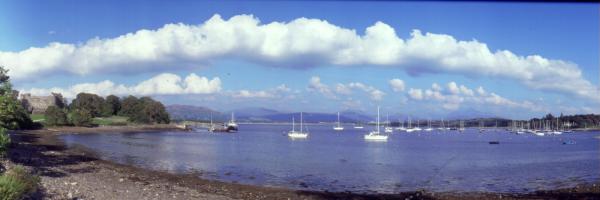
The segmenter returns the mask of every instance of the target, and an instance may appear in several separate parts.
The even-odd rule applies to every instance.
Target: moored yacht
[[[295,128],[295,126],[294,117],[292,122],[293,128],[292,130],[288,132],[288,137],[292,138],[293,139],[304,139],[308,137],[308,132],[304,132],[303,129],[303,124],[302,111],[300,114],[300,131],[296,131]]]
[[[380,127],[379,120],[380,122],[379,115],[379,106],[377,109],[378,113],[377,111],[376,131],[373,131],[369,132],[369,134],[364,135],[364,139],[366,140],[375,141],[387,141],[388,137],[389,136],[380,133]]]

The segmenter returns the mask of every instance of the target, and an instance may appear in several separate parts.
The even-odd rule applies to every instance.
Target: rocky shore
[[[600,199],[600,185],[594,184],[565,189],[545,191],[538,191],[527,194],[475,193],[459,193],[455,192],[441,193],[433,193],[425,191],[406,192],[397,194],[370,194],[338,193],[311,191],[302,191],[280,188],[262,187],[200,179],[196,174],[172,174],[164,172],[153,171],[97,159],[94,154],[83,149],[75,148],[66,148],[56,136],[66,133],[75,133],[79,134],[176,130],[176,126],[103,127],[89,128],[66,127],[29,131],[16,131],[11,133],[13,144],[8,156],[8,160],[3,163],[4,167],[16,164],[25,166],[41,177],[40,190],[31,197],[37,199],[388,199]]]

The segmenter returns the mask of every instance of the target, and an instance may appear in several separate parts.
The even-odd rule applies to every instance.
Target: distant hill
[[[177,105],[169,105],[165,107],[170,116],[172,120],[178,121],[181,120],[190,120],[205,121],[209,121],[212,113],[213,120],[222,120],[226,118],[224,114],[214,110],[205,107],[197,106],[185,105],[181,105],[175,104]]]
[[[461,119],[467,119],[486,118],[494,118],[499,117],[492,114],[479,111],[471,108],[466,108],[468,109],[460,109],[449,113],[446,117],[446,119],[452,120]]]
[[[167,105],[167,110],[173,120],[200,120],[205,121],[210,120],[210,116],[212,111],[213,120],[218,121],[226,121],[230,119],[231,112],[234,112],[236,121],[243,122],[290,122],[294,116],[298,121],[300,117],[300,112],[284,112],[266,108],[254,107],[236,109],[222,113],[202,106],[179,105]],[[370,116],[359,111],[351,111],[349,110],[340,112],[340,119],[343,123],[366,122],[374,120]],[[304,112],[304,121],[312,123],[325,122],[337,122],[337,113],[316,113]]]

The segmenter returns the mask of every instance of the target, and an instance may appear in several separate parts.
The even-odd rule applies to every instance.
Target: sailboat
[[[422,131],[423,129],[419,127],[420,123],[420,120],[417,120],[417,124],[416,127],[413,128],[414,131]]]
[[[343,128],[345,127],[341,126],[340,121],[340,114],[338,111],[337,116],[337,125],[334,127],[332,128],[337,131],[341,131],[345,129]]]
[[[404,131],[408,130],[404,127],[404,121],[400,120],[399,121],[400,126],[395,129],[397,130]]]
[[[431,120],[428,120],[428,128],[425,129],[425,131],[432,131],[433,129],[431,126]]]
[[[364,135],[364,139],[366,140],[381,141],[387,141],[388,136],[380,133],[380,127],[379,120],[380,122],[379,115],[379,105],[377,108],[377,118],[376,125],[377,129],[378,130],[369,132],[369,134]]]
[[[408,119],[408,128],[406,130],[407,133],[413,132],[418,130],[417,129],[413,127],[412,126],[412,122],[410,116]]]
[[[391,126],[390,128],[389,115],[387,115],[386,118],[386,126],[384,126],[384,132],[387,133],[391,133],[393,132],[393,128]]]
[[[234,114],[232,111],[231,116],[231,120],[227,123],[226,127],[227,131],[232,132],[237,132],[238,130],[238,125],[235,121]]]
[[[300,124],[300,131],[296,131],[295,128],[295,126],[294,117],[292,122],[293,128],[292,130],[288,132],[288,137],[292,138],[293,139],[304,139],[308,137],[308,132],[304,132],[303,129],[303,122],[302,111],[300,114],[301,117],[299,118],[301,119]]]

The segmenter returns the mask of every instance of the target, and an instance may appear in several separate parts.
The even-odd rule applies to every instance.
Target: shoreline
[[[168,130],[179,131],[184,131],[172,125],[161,126],[151,125],[150,126],[104,127],[87,128],[75,127],[63,127],[26,131],[12,131],[13,147],[9,155],[11,161],[31,168],[34,173],[38,173],[41,178],[41,193],[37,195],[47,199],[81,198],[88,199],[239,199],[402,199],[406,198],[429,199],[486,199],[577,198],[593,198],[600,195],[600,184],[592,184],[560,189],[534,192],[523,194],[495,193],[491,192],[439,192],[415,191],[392,194],[367,194],[344,192],[311,191],[272,187],[248,185],[203,179],[196,174],[177,174],[161,171],[150,170],[99,159],[93,153],[81,148],[67,148],[58,137],[65,134],[112,133],[162,131]]]

